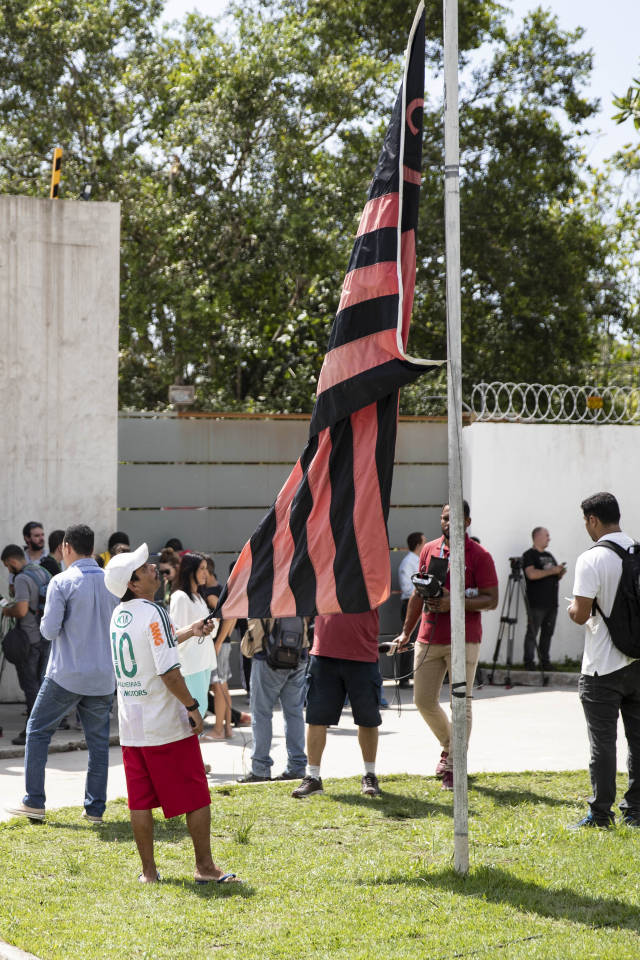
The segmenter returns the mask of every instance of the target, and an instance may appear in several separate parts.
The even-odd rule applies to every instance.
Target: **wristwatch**
[[[185,709],[189,712],[193,712],[198,710],[200,705],[198,701],[194,699],[193,703],[189,706],[186,706]]]

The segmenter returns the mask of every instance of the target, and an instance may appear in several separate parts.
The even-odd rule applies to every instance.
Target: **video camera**
[[[521,556],[516,557],[509,557],[510,567],[512,575],[519,575],[523,568],[523,561]]]
[[[448,570],[448,559],[441,557],[431,557],[428,568],[426,573],[419,572],[411,577],[412,582],[426,609],[426,604],[429,599],[435,599],[442,596],[444,585]]]

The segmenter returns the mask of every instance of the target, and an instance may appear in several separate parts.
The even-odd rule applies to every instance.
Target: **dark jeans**
[[[19,684],[25,695],[28,716],[30,715],[43,679],[47,666],[51,643],[43,638],[37,643],[30,644],[27,661],[16,666],[16,670]]]
[[[590,773],[593,795],[588,801],[595,821],[607,824],[612,816],[611,808],[616,795],[616,743],[618,715],[622,716],[628,748],[628,788],[619,806],[624,813],[640,820],[640,661],[635,661],[628,666],[603,676],[593,676],[581,675],[579,679],[579,694],[586,718],[590,747]]]
[[[535,657],[535,644],[538,631],[540,631],[540,637],[538,647],[540,660],[543,666],[549,666],[550,645],[557,614],[557,607],[550,608],[529,608],[528,623],[524,643],[524,664],[533,664]]]

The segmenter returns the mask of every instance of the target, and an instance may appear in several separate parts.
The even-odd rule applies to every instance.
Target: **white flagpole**
[[[457,872],[466,874],[469,868],[466,727],[466,692],[464,584],[465,578],[462,467],[461,328],[459,170],[458,61],[458,0],[443,0],[444,23],[445,155],[445,223],[448,389],[448,449],[450,528],[451,646],[452,735],[454,794],[454,865]]]

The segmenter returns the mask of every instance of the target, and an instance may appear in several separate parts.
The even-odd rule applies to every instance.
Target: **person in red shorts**
[[[166,611],[152,600],[158,589],[158,575],[155,565],[148,563],[148,547],[143,543],[136,551],[113,556],[105,570],[105,585],[122,601],[113,612],[110,631],[113,661],[117,685],[119,726],[132,829],[142,863],[140,882],[150,883],[160,880],[154,856],[153,808],[161,806],[166,819],[185,814],[195,853],[195,881],[200,884],[237,881],[235,874],[223,872],[212,860],[210,841],[210,796],[197,735],[203,731],[203,719],[180,671],[177,644],[195,636],[204,638],[213,625],[200,620],[176,632]]]
[[[427,601],[428,612],[423,611],[423,601],[416,591],[409,600],[402,633],[397,638],[399,650],[406,646],[419,619],[420,627],[414,653],[414,703],[442,746],[442,753],[436,769],[436,776],[441,777],[443,789],[453,789],[453,757],[451,749],[451,724],[439,701],[443,681],[446,673],[451,673],[451,637],[449,575],[448,570],[442,596]],[[472,710],[472,692],[482,635],[481,611],[495,609],[498,602],[498,580],[493,559],[485,548],[465,534],[465,639],[467,743],[471,732]],[[449,504],[442,508],[441,521],[442,536],[426,544],[421,551],[419,562],[419,572],[427,572],[431,557],[449,558]],[[469,504],[463,500],[465,531],[471,523]]]

